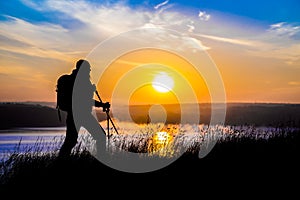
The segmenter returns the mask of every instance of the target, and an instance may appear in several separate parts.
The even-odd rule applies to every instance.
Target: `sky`
[[[227,102],[300,103],[300,1],[294,0],[261,1],[219,0],[187,0],[183,1],[167,0],[133,0],[121,1],[105,0],[101,1],[91,0],[63,0],[59,1],[49,0],[12,0],[0,2],[0,101],[56,101],[55,87],[57,78],[63,73],[70,73],[76,61],[81,58],[90,58],[93,64],[92,79],[99,88],[107,84],[100,92],[105,101],[111,101],[116,91],[126,91],[129,87],[132,92],[122,96],[117,93],[117,98],[127,98],[128,102],[138,103],[150,101],[170,102],[189,101],[194,96],[200,102],[210,102],[216,86],[212,86],[214,81],[209,74],[195,71],[185,59],[186,52],[193,49],[192,58],[200,57],[209,61],[199,61],[198,65],[204,65],[209,71],[209,66],[217,69],[224,87]],[[146,48],[133,51],[135,47],[146,43],[147,38],[135,34],[134,30],[148,27],[159,29],[154,38],[161,41],[160,48],[173,49],[181,54],[174,56],[174,52]],[[165,73],[174,83],[170,91],[165,93],[155,90],[151,85],[151,81]],[[114,39],[115,45],[108,46],[105,59],[111,59],[106,66],[100,66],[92,55],[95,49],[104,47],[98,45]],[[101,69],[105,71],[100,78],[93,72]],[[127,36],[134,35],[134,39],[120,39],[121,36]],[[117,51],[122,47],[129,50],[126,54]],[[134,84],[142,84],[136,88]],[[143,80],[148,84],[142,85]],[[175,34],[170,34],[173,30]]]

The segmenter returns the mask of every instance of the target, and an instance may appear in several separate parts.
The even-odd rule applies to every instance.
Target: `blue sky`
[[[254,0],[250,1],[232,0],[206,0],[186,1],[182,0],[177,2],[180,4],[192,7],[196,7],[200,9],[204,9],[215,10],[236,15],[252,18],[253,19],[265,21],[271,23],[275,23],[280,21],[284,21],[295,22],[300,21],[299,9],[300,7],[300,1],[294,0],[278,0],[274,1],[268,0]]]
[[[182,42],[188,46],[195,42],[208,52],[214,60],[223,76],[229,101],[300,102],[300,8],[300,0],[279,0],[275,1],[261,0],[244,1],[238,0],[140,0],[117,1],[111,0],[102,1],[90,0],[80,0],[76,1],[68,0],[10,0],[0,2],[0,101],[33,100],[40,100],[55,101],[55,93],[53,89],[53,84],[59,74],[68,72],[74,61],[80,57],[84,57],[97,45],[102,41],[133,29],[150,27],[172,29],[182,34]]]
[[[268,23],[274,23],[283,21],[295,23],[296,22],[300,22],[300,16],[299,12],[300,6],[300,1],[296,0],[277,0],[275,1],[263,0],[264,1],[258,0],[247,1],[235,0],[170,0],[167,2],[170,4],[174,4],[174,8],[179,9],[182,7],[193,9],[200,9],[216,11],[238,16],[251,18],[252,19],[259,20]],[[23,2],[19,0],[10,0],[8,1],[1,1],[0,6],[0,11],[1,15],[6,15],[12,16],[33,21],[48,21],[52,22],[55,15],[53,16],[53,12],[41,12],[27,6]],[[126,2],[127,5],[134,7],[138,6],[138,7],[142,6],[146,8],[151,9],[156,5],[163,2],[158,0],[150,1],[131,0],[127,1],[105,1],[110,3],[121,2]],[[92,0],[89,2],[93,2],[100,5],[102,1]],[[41,1],[39,0],[35,1],[35,3]],[[2,21],[4,18],[1,16]]]

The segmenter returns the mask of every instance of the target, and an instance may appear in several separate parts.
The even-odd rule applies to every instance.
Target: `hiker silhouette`
[[[78,136],[78,132],[82,126],[89,132],[96,141],[97,152],[99,149],[104,150],[105,146],[105,137],[102,136],[105,135],[105,132],[98,122],[96,118],[92,114],[93,106],[98,107],[102,107],[108,109],[111,107],[109,102],[104,103],[93,99],[93,95],[96,90],[96,86],[91,83],[90,79],[91,65],[87,60],[81,59],[76,62],[76,68],[72,70],[72,73],[67,75],[63,75],[67,81],[63,82],[60,80],[63,78],[59,78],[57,82],[57,97],[58,95],[57,104],[57,108],[64,107],[61,105],[67,104],[66,108],[61,109],[67,112],[66,123],[66,136],[62,145],[59,151],[59,157],[66,157],[70,156],[73,148],[77,144]],[[60,88],[63,88],[65,85],[65,95],[61,94]]]

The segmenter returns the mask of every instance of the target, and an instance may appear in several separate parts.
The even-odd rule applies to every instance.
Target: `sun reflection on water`
[[[159,131],[161,132],[158,132],[155,134],[153,140],[154,138],[155,143],[160,144],[162,144],[163,145],[168,143],[171,137],[170,136],[167,132],[163,131]]]
[[[174,151],[172,148],[173,135],[170,133],[166,131],[159,131],[155,133],[152,138],[150,144],[148,148],[149,153],[155,155],[157,155],[163,157],[168,157],[172,155]]]

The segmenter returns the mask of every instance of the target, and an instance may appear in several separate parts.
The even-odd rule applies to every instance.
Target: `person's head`
[[[76,64],[76,69],[78,70],[82,68],[84,68],[91,69],[91,65],[90,64],[87,60],[81,59],[77,61]]]
[[[81,72],[89,74],[91,70],[91,66],[89,62],[87,60],[81,59],[77,61],[76,64],[76,69],[74,70],[78,71],[80,70]]]

